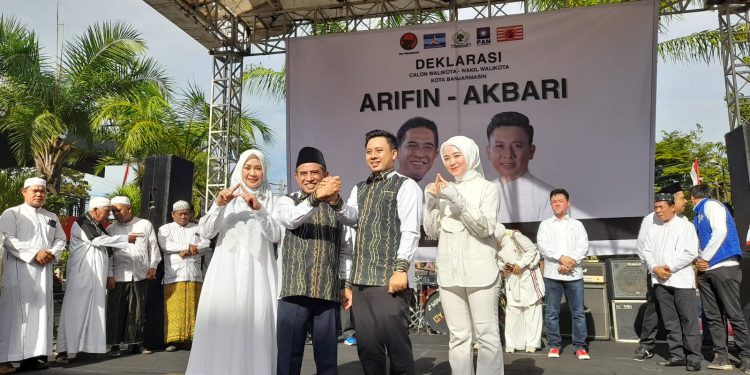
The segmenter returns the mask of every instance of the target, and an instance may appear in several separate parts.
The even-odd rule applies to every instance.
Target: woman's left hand
[[[246,201],[247,205],[256,211],[261,209],[261,207],[262,207],[260,202],[256,196],[252,194],[248,194],[243,192],[243,193],[239,194],[239,196],[243,198],[242,199]]]

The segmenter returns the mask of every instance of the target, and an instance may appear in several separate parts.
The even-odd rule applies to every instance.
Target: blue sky
[[[36,32],[47,56],[55,56],[57,38],[68,40],[85,31],[86,27],[96,22],[111,20],[123,20],[134,26],[148,43],[149,53],[165,67],[177,87],[185,87],[190,82],[194,82],[209,91],[211,78],[211,58],[204,48],[141,0],[7,0],[3,0],[2,14],[14,16]],[[657,140],[661,131],[679,130],[684,131],[694,129],[696,122],[704,125],[704,140],[721,141],[729,128],[726,107],[722,99],[725,94],[721,64],[666,62],[660,60],[657,69],[657,95],[656,120]],[[277,182],[285,177],[285,105],[244,93],[243,104],[274,129],[276,134],[274,144],[268,147],[272,164],[269,182]],[[672,18],[665,33],[658,36],[661,41],[704,30],[718,28],[718,15],[714,12],[700,12]],[[279,70],[284,64],[284,55],[245,58],[245,64],[258,63]],[[114,182],[96,182],[92,187],[92,195],[102,195],[111,192]],[[59,21],[63,26],[57,28],[59,8]]]

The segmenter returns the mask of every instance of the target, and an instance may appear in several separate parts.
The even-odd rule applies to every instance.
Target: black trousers
[[[389,294],[387,286],[368,286],[354,285],[352,289],[353,295],[352,313],[357,325],[356,332],[358,355],[365,375],[386,375],[386,353],[390,360],[390,375],[415,375],[414,359],[409,335],[407,314],[408,310],[408,289],[395,295]]]
[[[639,343],[641,348],[649,351],[653,351],[655,345],[660,313],[659,312],[658,303],[655,294],[651,274],[647,272],[647,299],[645,304],[643,317],[642,320],[642,328]]]
[[[147,297],[147,290],[148,280],[143,280],[139,281],[125,282],[115,282],[115,289],[108,291],[107,299],[106,322],[106,340],[108,345],[117,345],[121,343],[132,344],[142,343],[145,317],[145,305]]]
[[[750,337],[740,301],[740,290],[742,278],[742,273],[739,266],[727,266],[699,273],[697,282],[703,304],[703,308],[713,343],[713,351],[718,354],[727,355],[727,328],[724,320],[728,320],[733,327],[735,345],[740,349],[739,357],[744,358],[750,357]]]
[[[340,304],[337,302],[300,296],[283,297],[278,303],[277,334],[277,375],[299,375],[301,371],[307,333],[312,332],[313,351],[318,375],[337,375],[337,321],[339,317],[338,311]]]
[[[681,289],[655,284],[654,288],[665,327],[668,331],[667,340],[671,357],[678,358],[685,358],[690,363],[702,362],[701,346],[702,340],[699,332],[698,309],[697,299],[694,289]]]

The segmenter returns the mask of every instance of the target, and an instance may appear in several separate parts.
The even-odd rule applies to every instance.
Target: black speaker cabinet
[[[587,338],[606,340],[610,339],[610,317],[609,306],[606,287],[604,285],[586,284],[584,288],[584,302],[587,327]],[[560,330],[561,336],[568,337],[572,337],[572,320],[568,304],[564,295],[563,296],[560,309]]]
[[[647,301],[645,300],[613,300],[611,304],[613,319],[613,329],[615,342],[638,342],[641,329],[643,312]]]
[[[585,283],[600,284],[604,284],[607,282],[606,271],[605,263],[601,262],[582,262],[581,265],[583,273],[583,278]]]
[[[607,286],[610,298],[614,300],[637,300],[646,299],[647,291],[647,271],[645,266],[636,258],[630,259],[611,259],[607,260],[608,278]]]
[[[746,238],[750,224],[750,177],[749,171],[750,150],[746,149],[750,142],[750,133],[747,126],[739,126],[734,129],[725,135],[726,146],[726,150],[728,161],[728,170],[731,181],[731,186],[721,186],[720,191],[731,187],[732,204],[734,212],[734,218],[739,238],[741,243],[745,243]],[[725,199],[725,193],[721,193],[722,197],[713,197],[723,200]]]
[[[171,207],[174,202],[181,200],[192,202],[192,191],[194,167],[192,162],[173,155],[149,156],[145,164],[145,171],[142,183],[141,217],[149,220],[158,229],[161,225],[171,222]]]
[[[192,190],[194,166],[192,162],[173,155],[151,156],[146,159],[144,175],[142,183],[141,217],[150,221],[156,231],[164,224],[171,222],[171,207],[174,202],[180,200],[192,202]],[[162,261],[157,268],[156,280],[148,280],[147,298],[145,310],[146,316],[144,327],[143,344],[150,349],[158,349],[164,347],[164,306],[163,287],[161,283],[164,273]]]

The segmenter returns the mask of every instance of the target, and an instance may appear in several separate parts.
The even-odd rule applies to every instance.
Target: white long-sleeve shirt
[[[438,284],[442,287],[484,287],[496,282],[499,274],[497,260],[497,246],[494,231],[497,224],[498,196],[496,188],[493,183],[478,177],[470,180],[448,183],[438,196],[434,196],[427,191],[424,218],[424,227],[426,235],[438,239],[437,274]],[[433,184],[429,184],[426,191],[431,190]]]
[[[652,282],[676,288],[690,289],[695,287],[695,273],[691,266],[693,260],[698,257],[698,237],[692,224],[685,218],[676,216],[668,222],[664,223],[659,221],[650,226],[647,230],[641,253],[645,260],[649,271],[658,266],[668,266],[672,274],[667,280],[661,280],[652,273]]]
[[[700,258],[709,262],[727,238],[727,232],[726,209],[721,203],[709,199],[704,205],[704,214],[709,221],[711,228],[711,237],[705,247],[700,253]],[[739,263],[735,258],[729,258],[708,268],[711,270],[722,267],[739,265]]]
[[[163,284],[169,284],[188,281],[203,282],[203,273],[201,267],[201,259],[202,255],[210,251],[210,241],[199,236],[200,227],[194,223],[188,223],[185,227],[173,222],[164,225],[159,228],[158,235],[158,242],[164,254],[164,271]],[[195,244],[198,248],[198,254],[181,257],[178,253],[188,250],[191,243]]]
[[[123,282],[140,281],[146,278],[148,269],[152,268],[156,269],[162,258],[159,249],[156,234],[151,223],[147,220],[138,218],[133,218],[130,222],[123,224],[116,222],[106,228],[110,235],[127,235],[130,233],[139,233],[144,235],[139,236],[133,244],[129,244],[127,249],[119,250],[115,250],[111,259],[108,276],[115,278],[116,282]]]
[[[544,277],[562,281],[569,281],[578,280],[583,278],[583,274],[581,266],[581,261],[587,256],[589,245],[587,233],[581,222],[566,215],[563,219],[558,219],[556,215],[544,220],[540,224],[537,235],[537,245],[540,252],[545,257]],[[576,265],[570,274],[562,274],[557,270],[560,263],[559,259],[563,256],[574,258]]]
[[[421,188],[414,180],[407,178],[401,185],[397,193],[397,208],[400,225],[401,236],[397,253],[397,259],[404,259],[411,262],[417,247],[420,235],[420,229],[422,221],[422,216],[423,196]],[[345,225],[356,227],[359,214],[357,186],[355,185],[342,209],[339,213],[340,217]],[[394,171],[389,174],[388,179],[396,175],[403,176]]]

